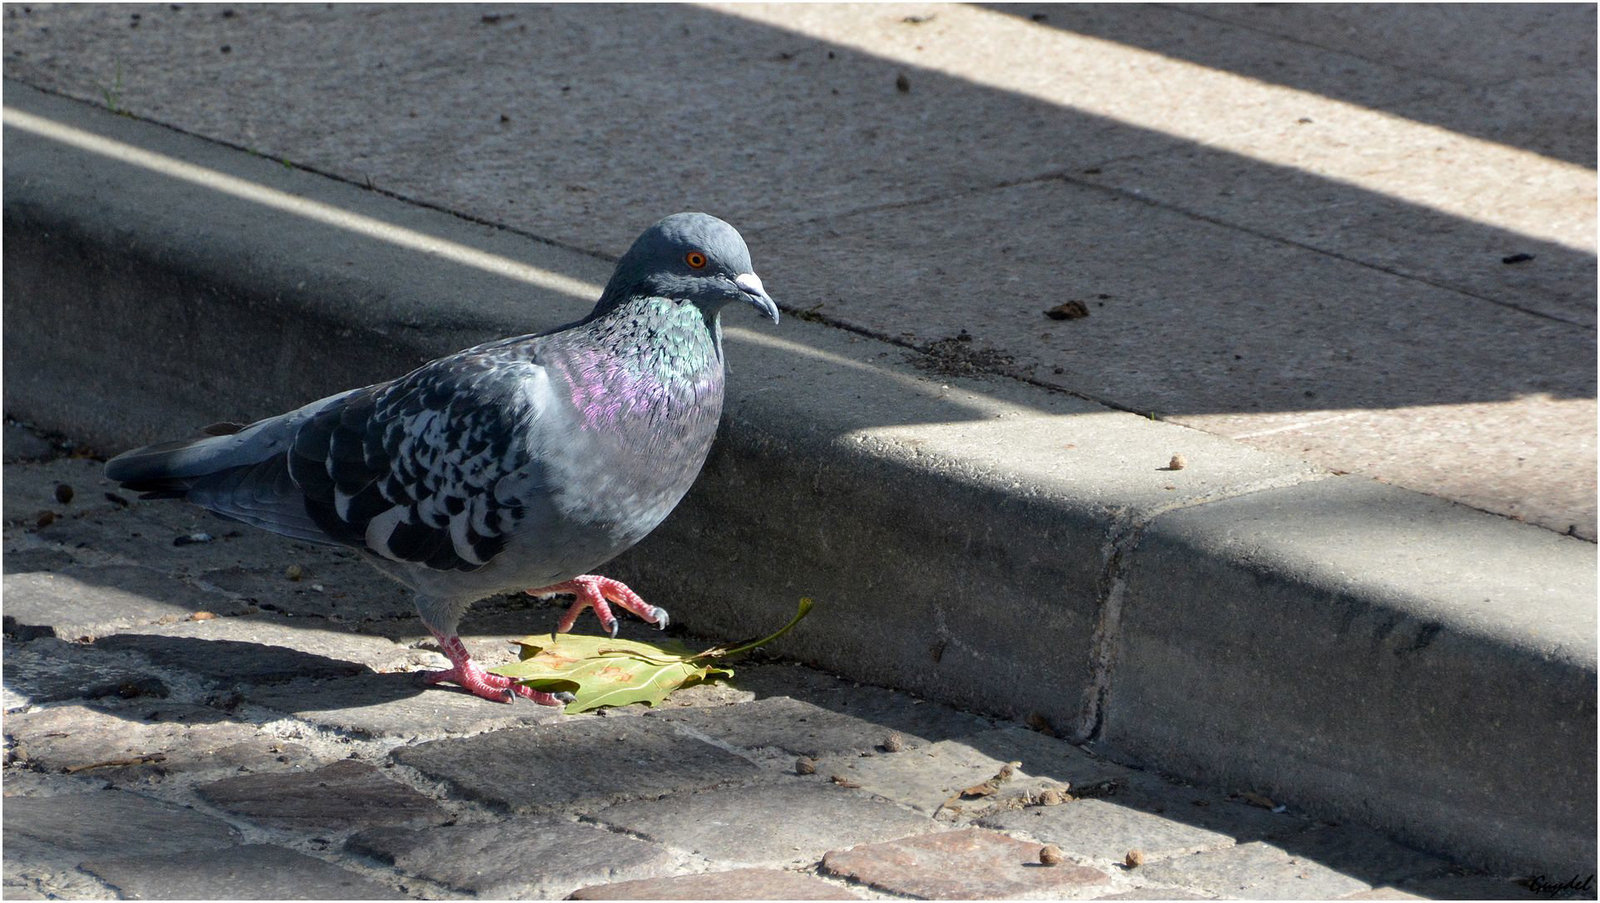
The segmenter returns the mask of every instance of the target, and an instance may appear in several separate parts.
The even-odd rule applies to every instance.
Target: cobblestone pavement
[[[425,688],[411,671],[443,662],[401,592],[353,556],[262,535],[176,503],[139,503],[102,480],[99,465],[8,424],[4,478],[4,896],[11,898],[748,898],[1359,898],[1552,896],[1393,843],[1358,827],[1318,822],[1243,789],[1196,788],[1122,766],[1043,732],[835,678],[793,663],[761,660],[739,663],[735,680],[682,690],[665,705],[567,717],[531,704],[495,705],[448,688]],[[510,658],[504,639],[545,630],[557,616],[550,604],[510,598],[479,604],[462,629],[478,656]]]

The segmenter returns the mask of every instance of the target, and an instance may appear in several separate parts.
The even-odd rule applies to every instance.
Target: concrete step
[[[723,428],[700,482],[669,521],[610,569],[698,632],[731,637],[762,634],[809,594],[820,606],[778,649],[807,663],[989,713],[1044,721],[1112,757],[1218,785],[1250,789],[1328,817],[1358,820],[1416,845],[1494,868],[1557,874],[1590,870],[1595,857],[1595,546],[1572,538],[1130,413],[792,316],[775,330],[731,315],[725,323],[731,374]],[[561,247],[562,236],[520,235],[7,81],[5,88],[5,413],[91,442],[104,452],[188,432],[201,423],[262,417],[343,388],[390,378],[429,358],[495,336],[536,331],[583,315],[609,272],[610,261]]]

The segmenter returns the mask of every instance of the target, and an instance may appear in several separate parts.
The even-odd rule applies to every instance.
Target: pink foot
[[[612,614],[608,601],[616,604],[664,630],[670,618],[665,610],[647,603],[626,585],[618,581],[596,575],[583,575],[562,583],[542,588],[525,590],[529,595],[546,596],[571,593],[578,597],[558,622],[556,630],[561,633],[569,632],[584,608],[592,607],[601,623],[613,638],[617,635],[619,626],[616,617]]]
[[[543,705],[559,706],[566,702],[556,695],[535,690],[517,683],[509,678],[489,673],[473,660],[458,637],[454,635],[444,635],[430,629],[452,664],[450,669],[423,673],[424,681],[430,685],[447,681],[455,684],[482,698],[498,702],[510,703],[518,695]]]

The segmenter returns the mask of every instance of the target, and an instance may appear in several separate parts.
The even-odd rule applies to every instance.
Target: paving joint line
[[[1312,41],[1229,19],[1212,16],[1197,10],[1183,8],[1162,2],[1158,7],[1168,11],[1201,19],[1213,24],[1241,29],[1338,56],[1409,75],[1428,78],[1461,88],[1474,89],[1482,86],[1471,82],[1460,81],[1456,77],[1394,64],[1381,59],[1374,59],[1343,49],[1326,46]],[[1320,96],[1337,100],[1340,99],[1319,91],[1312,91]],[[1417,98],[1427,96],[1420,93]]]
[[[1136,201],[1151,207],[1180,215],[1226,229],[1234,230],[1270,242],[1285,245],[1355,265],[1400,279],[1417,282],[1441,290],[1529,315],[1593,331],[1597,331],[1597,325],[1584,323],[1480,294],[1419,275],[1376,264],[1294,239],[1261,231],[1207,214],[1187,209],[1124,188],[1083,180],[1064,171],[1056,177],[1068,183],[1097,189]],[[1138,155],[1142,159],[1161,156],[1173,153],[1169,151]]]

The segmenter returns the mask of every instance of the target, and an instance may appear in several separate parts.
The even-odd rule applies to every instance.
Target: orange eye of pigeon
[[[707,262],[707,258],[704,253],[697,251],[689,251],[685,258],[685,262],[693,269],[700,269],[706,266]]]

